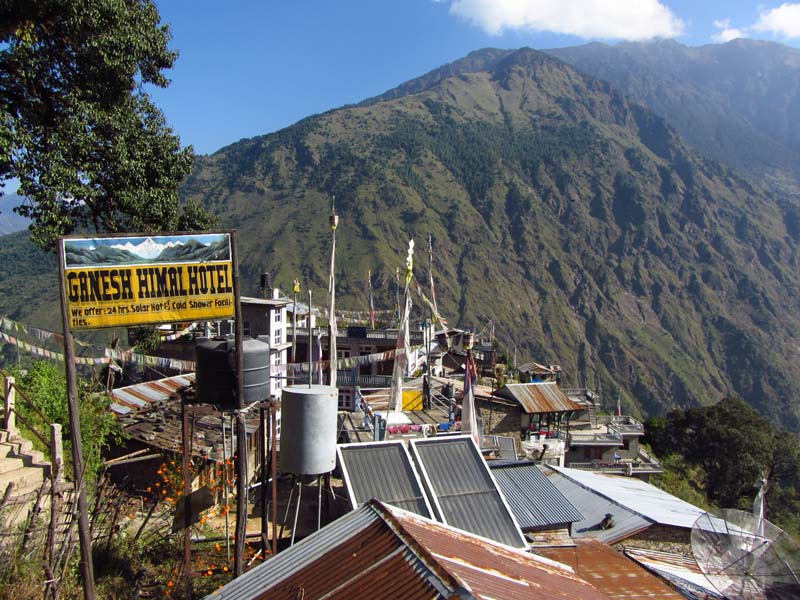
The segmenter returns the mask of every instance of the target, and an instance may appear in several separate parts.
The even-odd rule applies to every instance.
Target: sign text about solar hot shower
[[[65,286],[71,328],[81,329],[227,318],[234,316],[233,275],[229,233],[164,235],[143,237],[64,238]]]

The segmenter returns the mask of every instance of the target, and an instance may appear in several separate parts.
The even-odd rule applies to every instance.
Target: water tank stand
[[[303,485],[301,476],[295,475],[291,476],[290,490],[285,512],[279,536],[282,537],[288,518],[290,511],[295,488],[297,488],[297,498],[295,508],[290,546],[294,544],[302,497],[302,489]],[[327,487],[330,491],[331,495],[335,502],[335,496],[331,487],[329,478],[330,474],[321,474],[316,477],[318,492],[317,515],[317,530],[321,529],[321,517],[323,478],[328,481]]]

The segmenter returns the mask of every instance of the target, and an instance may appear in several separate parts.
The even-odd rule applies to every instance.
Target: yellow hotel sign
[[[195,234],[81,238],[63,238],[64,283],[71,329],[88,329],[188,321],[214,320],[233,317],[235,310],[230,233],[199,233]]]

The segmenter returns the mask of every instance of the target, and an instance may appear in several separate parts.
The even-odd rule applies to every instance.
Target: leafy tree
[[[215,219],[196,204],[181,207],[177,187],[192,167],[193,148],[183,148],[144,88],[148,85],[166,87],[169,81],[162,72],[173,65],[178,53],[167,48],[171,35],[151,0],[7,0],[0,4],[0,182],[16,177],[20,182],[20,193],[29,201],[14,210],[33,219],[32,239],[42,247],[51,249],[57,237],[86,227],[99,231],[201,229],[210,227]]]
[[[684,473],[693,472],[692,480],[700,479],[709,501],[722,507],[734,507],[750,511],[756,494],[755,481],[764,475],[768,477],[767,504],[767,517],[792,532],[800,531],[800,443],[795,433],[774,430],[768,421],[745,402],[737,398],[727,398],[712,406],[671,412],[665,417],[657,417],[647,421],[645,442],[650,443],[656,455],[667,458],[664,470],[673,470],[661,482],[673,487],[680,478],[674,476],[676,470]],[[679,470],[674,465],[683,465]]]
[[[36,406],[47,419],[43,421],[39,415],[24,402],[18,402],[18,408],[26,421],[31,422],[41,434],[47,435],[50,423],[61,423],[64,428],[62,432],[64,441],[67,472],[71,472],[71,434],[69,424],[67,401],[66,380],[63,366],[49,361],[40,360],[33,363],[31,367],[18,378],[18,384],[27,399]],[[109,409],[109,396],[96,390],[90,383],[82,379],[79,391],[79,413],[84,457],[87,467],[87,474],[91,477],[102,467],[102,451],[115,441],[120,439],[122,433],[120,425],[114,414]]]

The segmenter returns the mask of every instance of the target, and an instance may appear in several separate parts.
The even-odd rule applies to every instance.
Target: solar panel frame
[[[469,532],[517,548],[526,548],[527,544],[520,528],[498,484],[483,458],[471,436],[455,436],[453,437],[410,440],[411,452],[435,511],[438,521]]]
[[[402,440],[344,444],[337,446],[337,454],[353,510],[374,497],[387,504],[433,519],[434,511],[418,473],[415,468],[405,444]],[[375,472],[383,475],[374,477]]]

